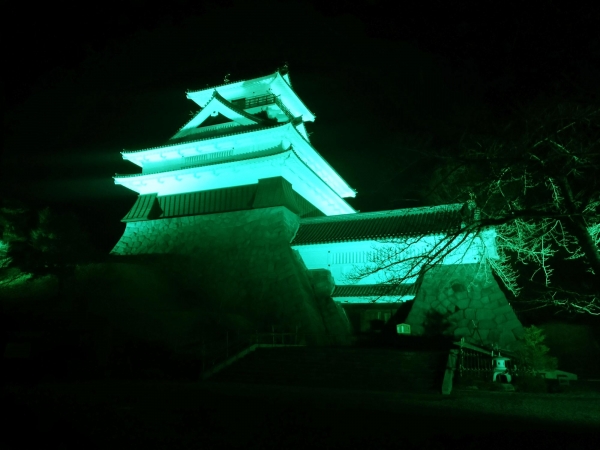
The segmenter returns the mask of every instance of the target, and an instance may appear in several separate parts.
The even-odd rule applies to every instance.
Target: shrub
[[[524,338],[518,350],[519,357],[526,370],[534,373],[541,370],[554,370],[558,367],[558,362],[557,358],[548,355],[549,349],[544,343],[546,337],[543,330],[532,325],[524,329],[525,331]]]

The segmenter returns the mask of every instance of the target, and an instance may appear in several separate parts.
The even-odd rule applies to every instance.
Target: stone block
[[[501,324],[505,322],[506,322],[507,319],[506,319],[505,315],[497,315],[495,319],[495,321],[497,324]]]
[[[439,304],[433,309],[437,312],[443,315],[446,315],[447,313],[447,309],[441,304]]]
[[[457,307],[458,308],[462,310],[463,310],[469,307],[470,303],[470,301],[468,298],[464,298],[466,299],[459,300],[455,303]]]
[[[455,297],[457,300],[457,302],[463,300],[469,300],[469,297],[467,293],[468,292],[463,291],[455,293]]]
[[[497,328],[497,324],[494,320],[488,319],[484,319],[486,320],[480,320],[478,323],[478,328],[480,329],[484,329],[488,330],[495,329]]]
[[[471,335],[471,331],[466,327],[457,327],[454,331],[453,333],[455,337],[459,338],[463,337],[467,337]]]
[[[333,291],[335,286],[335,282],[332,275],[330,271],[325,269],[315,269],[309,271],[312,281],[313,287],[317,296],[330,296]]]
[[[497,316],[500,315],[504,315],[509,313],[513,313],[513,310],[511,306],[507,304],[500,306],[495,309],[494,308],[494,312]]]
[[[475,300],[471,300],[470,307],[472,309],[478,310],[486,307],[488,305],[483,304],[479,299],[473,299]]]
[[[460,319],[457,324],[457,328],[469,327],[471,323],[471,321],[470,319],[462,318],[464,319]]]
[[[464,317],[468,319],[475,319],[476,317],[476,309],[472,308],[468,308],[464,310]]]
[[[483,320],[488,320],[495,319],[495,315],[493,311],[488,309],[478,309],[476,312],[476,319],[480,321]]]
[[[448,319],[452,322],[457,322],[465,318],[465,316],[464,311],[460,310],[457,311],[450,315]]]
[[[479,299],[482,304],[489,304],[490,300],[489,296],[488,295],[484,295],[479,298],[481,299]]]
[[[479,335],[478,336],[476,332],[475,335],[475,337],[480,337],[482,341],[486,344],[488,343],[488,339],[490,331],[491,330],[485,329],[478,329],[478,331],[477,331]]]
[[[472,299],[473,298],[480,298],[482,295],[482,291],[480,287],[476,285],[471,285],[469,289],[469,291]]]

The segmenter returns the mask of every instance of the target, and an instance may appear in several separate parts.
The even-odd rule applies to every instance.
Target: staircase
[[[415,351],[381,348],[319,347],[277,347],[275,348],[259,348],[210,378],[214,382],[227,382],[331,388],[409,392],[440,392],[446,361],[448,357],[447,352],[435,351]]]

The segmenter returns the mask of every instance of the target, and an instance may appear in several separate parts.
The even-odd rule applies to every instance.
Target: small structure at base
[[[492,381],[494,382],[511,383],[512,378],[506,366],[506,361],[510,361],[510,358],[504,357],[499,355],[492,358],[493,372],[493,376]]]
[[[408,324],[404,323],[402,324],[397,324],[396,327],[397,334],[402,335],[410,335],[411,333],[411,326]]]

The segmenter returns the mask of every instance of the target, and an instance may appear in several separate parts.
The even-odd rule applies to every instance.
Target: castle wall
[[[165,269],[175,273],[176,278],[183,288],[195,295],[203,295],[203,301],[224,314],[243,315],[260,330],[269,330],[271,325],[298,327],[306,334],[308,343],[328,343],[327,334],[335,337],[337,343],[345,342],[349,336],[347,319],[329,296],[315,295],[314,281],[298,254],[290,248],[290,242],[298,228],[299,218],[283,206],[260,209],[135,222],[128,222],[123,236],[111,252],[116,255],[169,255],[171,263]],[[174,258],[180,257],[179,263],[173,262]]]
[[[434,267],[425,273],[413,305],[406,322],[411,325],[412,334],[421,335],[441,331],[431,328],[442,328],[445,334],[454,336],[457,340],[463,337],[474,344],[498,345],[502,348],[510,348],[523,334],[523,327],[488,267],[477,264],[464,264],[462,265],[444,265]],[[475,323],[477,331],[473,328]]]

